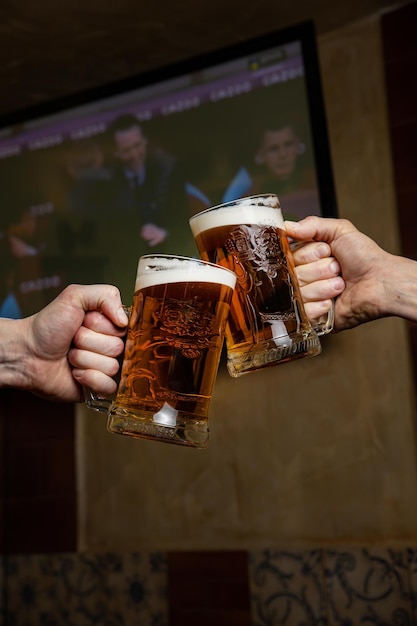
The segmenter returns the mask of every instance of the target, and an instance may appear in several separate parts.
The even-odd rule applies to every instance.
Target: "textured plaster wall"
[[[224,370],[218,376],[211,414],[212,443],[205,452],[107,434],[104,417],[80,407],[77,418],[77,444],[79,523],[79,548],[93,550],[204,549],[235,549],[287,544],[356,542],[416,542],[417,491],[414,424],[415,409],[405,325],[400,320],[386,319],[323,340],[323,354],[316,358],[284,365],[233,381]],[[393,253],[399,248],[387,126],[379,21],[376,17],[319,37],[319,50],[340,216],[348,218]]]

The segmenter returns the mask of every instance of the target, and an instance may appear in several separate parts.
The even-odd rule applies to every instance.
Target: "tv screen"
[[[256,193],[277,193],[285,217],[298,220],[309,214],[336,216],[336,206],[313,23],[309,22],[120,82],[4,117],[0,125],[0,180],[2,195],[0,234],[0,254],[2,258],[2,283],[0,289],[0,316],[21,317],[39,310],[71,282],[87,283],[108,282],[118,286],[126,303],[132,299],[138,256],[158,252],[198,256],[188,223],[189,216],[206,207]]]

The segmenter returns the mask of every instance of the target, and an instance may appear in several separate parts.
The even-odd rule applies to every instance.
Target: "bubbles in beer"
[[[153,272],[152,265],[154,261],[145,259],[139,266],[137,285],[141,288],[135,293],[126,343],[125,354],[117,399],[117,404],[157,413],[166,402],[177,411],[198,418],[206,418],[221,351],[228,312],[236,278],[234,274],[218,267],[204,264],[200,265],[198,260],[181,260],[175,264],[169,261],[162,270],[159,265]]]

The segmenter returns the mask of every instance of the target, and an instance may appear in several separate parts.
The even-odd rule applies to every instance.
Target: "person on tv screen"
[[[175,245],[172,241],[178,233],[178,224],[179,220],[188,218],[187,209],[186,182],[177,158],[160,149],[151,148],[148,136],[134,114],[124,114],[119,116],[109,125],[107,133],[111,157],[98,169],[85,171],[79,178],[72,191],[71,200],[71,210],[78,213],[106,215],[116,213],[121,218],[131,219],[130,225],[132,229],[138,228],[138,237],[144,245],[140,249],[142,253],[157,251],[161,251],[161,244],[169,243],[172,251]]]
[[[306,145],[302,140],[291,122],[275,119],[265,123],[257,139],[253,153],[253,162],[249,165],[240,168],[224,193],[222,201],[226,202],[234,200],[240,197],[264,193],[273,193],[278,196],[285,217],[289,219],[299,219],[312,214],[320,214],[319,200],[315,169],[310,161]]]
[[[181,213],[178,204],[184,207],[186,203],[185,190],[185,182],[178,173],[176,158],[161,151],[149,150],[148,139],[135,117],[130,115],[123,115],[116,119],[109,128],[109,132],[112,138],[114,147],[114,161],[110,168],[113,187],[119,210],[139,209],[141,218],[141,237],[151,248],[163,243],[170,235],[170,231]]]
[[[91,233],[87,254],[97,259],[103,258],[103,281],[118,285],[124,299],[129,300],[134,283],[136,267],[139,256],[152,253],[176,253],[194,257],[196,253],[196,247],[188,225],[189,209],[185,176],[179,159],[166,151],[153,146],[143,127],[135,115],[129,113],[118,116],[109,124],[106,134],[99,138],[104,156],[103,163],[98,167],[88,167],[79,172],[70,193],[70,205],[65,218],[67,229],[78,234],[77,245],[81,249],[81,234],[87,232]]]

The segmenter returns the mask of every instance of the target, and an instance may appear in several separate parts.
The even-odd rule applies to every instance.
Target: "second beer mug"
[[[233,296],[226,334],[229,373],[234,377],[292,359],[320,354],[321,345],[317,334],[306,316],[278,198],[272,194],[247,197],[207,209],[193,216],[189,221],[201,258],[233,270],[237,277],[236,289]],[[327,326],[321,333],[330,331],[332,326]]]
[[[108,412],[108,431],[148,439],[152,439],[202,448],[206,446],[209,438],[208,413],[223,344],[225,327],[236,278],[231,271],[197,259],[168,255],[145,255],[139,259],[134,298],[130,316],[120,380],[116,397],[113,402],[91,396],[86,400],[89,408]]]

